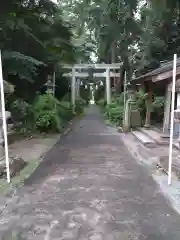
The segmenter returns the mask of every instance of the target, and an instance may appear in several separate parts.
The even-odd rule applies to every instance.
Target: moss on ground
[[[24,181],[34,172],[39,165],[41,161],[39,160],[31,160],[33,161],[29,161],[28,165],[23,169],[22,169],[20,173],[15,176],[16,177],[11,178],[11,183],[8,183],[6,179],[2,178],[1,180],[0,178],[0,193],[3,194],[7,194],[12,191],[12,190],[18,186],[23,185]]]
[[[25,180],[32,175],[32,174],[37,168],[40,165],[41,161],[40,159],[33,159],[35,160],[28,161],[28,165],[23,169],[17,175],[12,178],[11,179],[11,183],[8,183],[6,179],[7,178],[1,178],[0,181],[0,194],[2,194],[6,195],[10,193],[15,189],[20,186],[23,185]],[[80,114],[75,116],[72,120],[67,123],[67,126],[64,127],[64,131],[63,131],[62,135],[67,134],[71,128],[68,127],[68,123],[69,125],[71,121],[73,121],[80,120],[85,114],[84,112],[80,113]],[[52,145],[51,147],[53,147]]]

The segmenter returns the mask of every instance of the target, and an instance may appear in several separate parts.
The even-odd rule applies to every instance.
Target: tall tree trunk
[[[114,63],[116,62],[116,43],[117,42],[113,41],[111,47],[111,62]]]

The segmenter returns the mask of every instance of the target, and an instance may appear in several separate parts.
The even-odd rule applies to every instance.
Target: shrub
[[[68,102],[68,104],[71,100],[71,93],[70,92],[66,93],[62,98],[61,101],[64,102]]]
[[[75,111],[78,115],[79,114],[83,113],[83,110],[86,105],[86,101],[80,98],[76,100],[75,105]]]
[[[116,102],[117,104],[124,105],[124,93],[121,93],[119,96],[118,94],[114,95],[114,97],[112,98],[112,102]]]
[[[111,99],[111,104],[107,105],[104,99],[99,100],[98,105],[103,109],[105,117],[106,117],[113,123],[118,124],[122,124],[122,122],[124,114],[124,99],[123,92],[122,94],[113,96],[112,101]],[[162,96],[154,96],[153,99],[151,113],[152,111],[151,117],[154,122],[158,122],[162,121],[164,114],[164,110],[165,98]],[[145,120],[146,112],[146,100],[147,94],[142,90],[140,90],[135,93],[135,99],[137,107],[140,113],[142,121],[143,120]]]
[[[120,105],[115,102],[110,103],[112,104],[106,105],[105,110],[105,115],[112,123],[117,124],[122,124],[123,116],[124,108],[123,110],[123,105]]]
[[[116,124],[122,124],[124,111],[124,103],[123,94],[118,95],[114,96],[113,97],[111,101],[111,104],[106,105],[106,101],[103,99],[102,99],[98,102],[99,106],[101,106],[104,111],[104,113],[105,117],[109,119],[111,123]]]
[[[43,95],[38,95],[35,100],[33,104],[31,105],[26,102],[22,100],[17,100],[12,103],[10,109],[14,121],[16,126],[15,126],[18,131],[25,132],[29,131],[37,130],[41,132],[57,131],[61,131],[65,125],[74,115],[72,109],[72,107],[70,103],[66,101],[59,102],[55,97],[50,94],[45,94]],[[76,101],[76,113],[82,113],[86,102],[80,99]]]
[[[106,105],[106,100],[105,99],[101,99],[98,101],[98,105],[102,108]]]
[[[36,115],[36,120],[35,125],[36,123],[36,129],[40,131],[41,132],[57,131],[61,131],[62,129],[62,122],[58,115],[57,116],[57,112],[54,110],[50,111],[46,110],[45,111],[41,111],[37,114]]]
[[[59,102],[58,107],[58,112],[60,116],[63,120],[65,122],[69,121],[74,116],[71,105],[69,102],[65,101],[61,102],[63,101]]]
[[[141,119],[144,120],[145,120],[146,112],[146,100],[147,94],[142,90],[140,90],[136,92],[135,97],[137,107],[140,113]]]
[[[163,96],[155,96],[152,104],[152,120],[155,120],[157,122],[161,122],[163,120],[164,114],[164,113],[165,97]]]
[[[35,122],[35,128],[41,132],[56,131],[61,131],[62,129],[62,119],[59,114],[59,101],[50,94],[45,94],[37,97],[33,105],[34,114]]]
[[[10,105],[10,109],[13,121],[14,121],[15,127],[16,129],[20,130],[20,129],[24,132],[29,130],[33,128],[34,116],[32,106],[23,100],[19,99],[17,99]]]

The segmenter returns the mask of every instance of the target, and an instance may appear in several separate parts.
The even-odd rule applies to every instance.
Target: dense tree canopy
[[[138,74],[144,73],[160,65],[160,61],[171,59],[174,52],[179,53],[180,45],[179,31],[180,31],[180,5],[178,0],[163,0],[159,1],[151,0],[146,1],[136,0],[93,0],[75,1],[68,1],[70,8],[67,10],[73,12],[73,17],[75,24],[79,29],[79,33],[85,32],[87,37],[94,45],[94,51],[95,51],[99,61],[108,62],[106,63],[121,61],[123,61],[122,74],[126,68],[130,79],[133,71],[134,71]]]
[[[141,8],[141,18],[139,23],[142,31],[139,37],[138,44],[139,48],[135,55],[135,60],[136,58],[135,65],[136,69],[139,73],[144,73],[150,70],[159,66],[160,62],[172,59],[174,53],[180,54],[180,10],[180,5],[179,1],[175,0],[166,0],[162,1],[152,1],[148,8],[145,4]]]
[[[75,55],[78,50],[73,44],[72,39],[73,36],[72,27],[69,22],[65,21],[62,17],[62,11],[58,6],[49,0],[23,0],[15,0],[17,1],[7,0],[9,1],[4,1],[0,10],[0,47],[2,51],[3,70],[4,78],[16,86],[17,93],[21,95],[29,93],[34,94],[47,80],[47,76],[53,72],[55,68],[59,67],[63,63],[75,62]]]
[[[4,78],[15,85],[19,95],[27,88],[30,95],[36,92],[47,80],[47,76],[55,70],[61,71],[59,67],[62,63],[83,62],[92,62],[92,56],[96,57],[97,61],[109,63],[114,62],[122,62],[121,77],[127,71],[129,79],[130,79],[134,70],[138,75],[157,67],[161,62],[172,58],[173,53],[180,53],[180,5],[178,0],[163,0],[159,1],[151,0],[147,1],[135,0],[61,0],[56,4],[49,0],[4,0],[0,10],[0,46],[2,50],[3,66]],[[59,79],[57,83],[65,87],[61,73],[57,74]]]

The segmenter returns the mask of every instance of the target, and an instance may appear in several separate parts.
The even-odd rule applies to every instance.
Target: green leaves
[[[175,0],[174,1],[168,0],[166,1],[151,1],[151,8],[143,7],[140,12],[141,14],[141,19],[140,24],[142,31],[138,42],[138,46],[140,51],[136,54],[137,59],[136,64],[136,69],[139,74],[145,73],[150,70],[159,66],[161,61],[171,59],[174,53],[180,53],[180,41],[179,37],[180,33],[180,21],[179,12],[180,10],[179,1]]]
[[[3,53],[2,57],[3,69],[3,74],[6,80],[15,86],[15,92],[22,96],[33,96],[37,90],[42,89],[44,84],[47,80],[47,76],[53,72],[55,67],[59,62],[64,63],[73,63],[75,59],[76,48],[72,42],[72,38],[73,34],[70,27],[72,24],[62,19],[62,8],[55,4],[50,0],[42,0],[38,1],[34,0],[29,1],[23,0],[18,0],[14,1],[10,0],[2,0],[2,5],[0,11],[0,48]]]
[[[17,75],[18,75],[20,79],[26,79],[29,81],[33,82],[33,75],[34,77],[37,73],[38,67],[44,65],[45,67],[45,64],[44,63],[33,58],[29,56],[26,56],[18,52],[12,51],[4,51],[2,54],[3,65],[5,69],[8,74]]]

